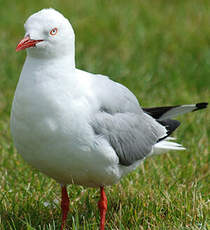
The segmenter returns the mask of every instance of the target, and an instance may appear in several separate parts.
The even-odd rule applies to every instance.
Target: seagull
[[[98,203],[100,214],[100,230],[105,230],[105,217],[107,209],[107,200],[104,187],[115,184],[124,176],[138,167],[143,160],[152,155],[169,150],[184,150],[185,148],[174,142],[172,137],[169,137],[180,124],[174,117],[181,114],[202,109],[208,107],[206,102],[188,105],[147,108],[142,108],[133,93],[126,87],[100,74],[94,74],[77,69],[75,65],[75,34],[69,21],[59,12],[51,8],[39,11],[28,18],[24,26],[26,32],[24,37],[16,47],[16,51],[27,50],[27,55],[14,96],[11,113],[11,132],[16,149],[28,163],[61,184],[61,205],[62,215],[61,230],[65,229],[69,205],[69,199],[66,186],[70,183],[87,187],[100,187],[100,199]]]

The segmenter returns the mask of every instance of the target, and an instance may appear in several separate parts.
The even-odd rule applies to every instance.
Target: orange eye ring
[[[50,32],[50,36],[51,35],[53,36],[57,34],[58,29],[57,28],[53,28]]]

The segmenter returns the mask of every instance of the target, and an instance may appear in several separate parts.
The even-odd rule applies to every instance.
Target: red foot
[[[69,199],[67,191],[66,186],[62,186],[62,197],[61,201],[62,217],[62,221],[61,230],[63,230],[66,222],[67,216],[69,209]]]
[[[98,208],[99,206],[101,220],[100,221],[100,230],[104,230],[105,226],[105,219],[107,207],[107,199],[104,191],[104,187],[100,187],[101,198],[100,199],[98,203]]]

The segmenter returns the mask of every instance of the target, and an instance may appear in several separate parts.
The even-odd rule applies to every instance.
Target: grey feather
[[[119,158],[120,163],[127,166],[132,164],[136,161],[142,159],[150,153],[154,144],[161,138],[167,135],[165,127],[160,124],[153,118],[143,112],[135,95],[128,89],[124,86],[111,80],[107,77],[102,75],[94,75],[93,78],[94,85],[97,85],[97,89],[95,88],[94,92],[99,104],[99,109],[94,113],[90,123],[96,135],[105,138],[110,144],[115,151]]]
[[[95,133],[95,135],[106,139],[115,151],[119,158],[119,162],[123,165],[129,166],[135,162],[144,158],[151,153],[152,147],[156,144],[159,139],[167,136],[167,132],[166,128],[149,115],[142,110],[135,95],[124,86],[111,80],[107,77],[102,75],[94,75],[93,78],[94,85],[97,85],[97,89],[94,87],[94,93],[98,101],[99,107],[93,114],[90,124]]]
[[[166,135],[166,131],[164,127],[158,123],[152,118],[146,115],[142,115],[131,113],[122,113],[110,114],[103,112],[98,112],[92,121],[91,125],[96,135],[103,136],[110,144],[115,151],[119,158],[120,163],[124,165],[128,166],[134,163],[135,161],[140,160],[147,156],[151,151],[154,144],[162,137]]]

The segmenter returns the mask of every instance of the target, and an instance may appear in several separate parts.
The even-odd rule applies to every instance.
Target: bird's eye
[[[50,36],[51,35],[53,36],[57,34],[58,29],[57,28],[53,28],[50,32]]]

